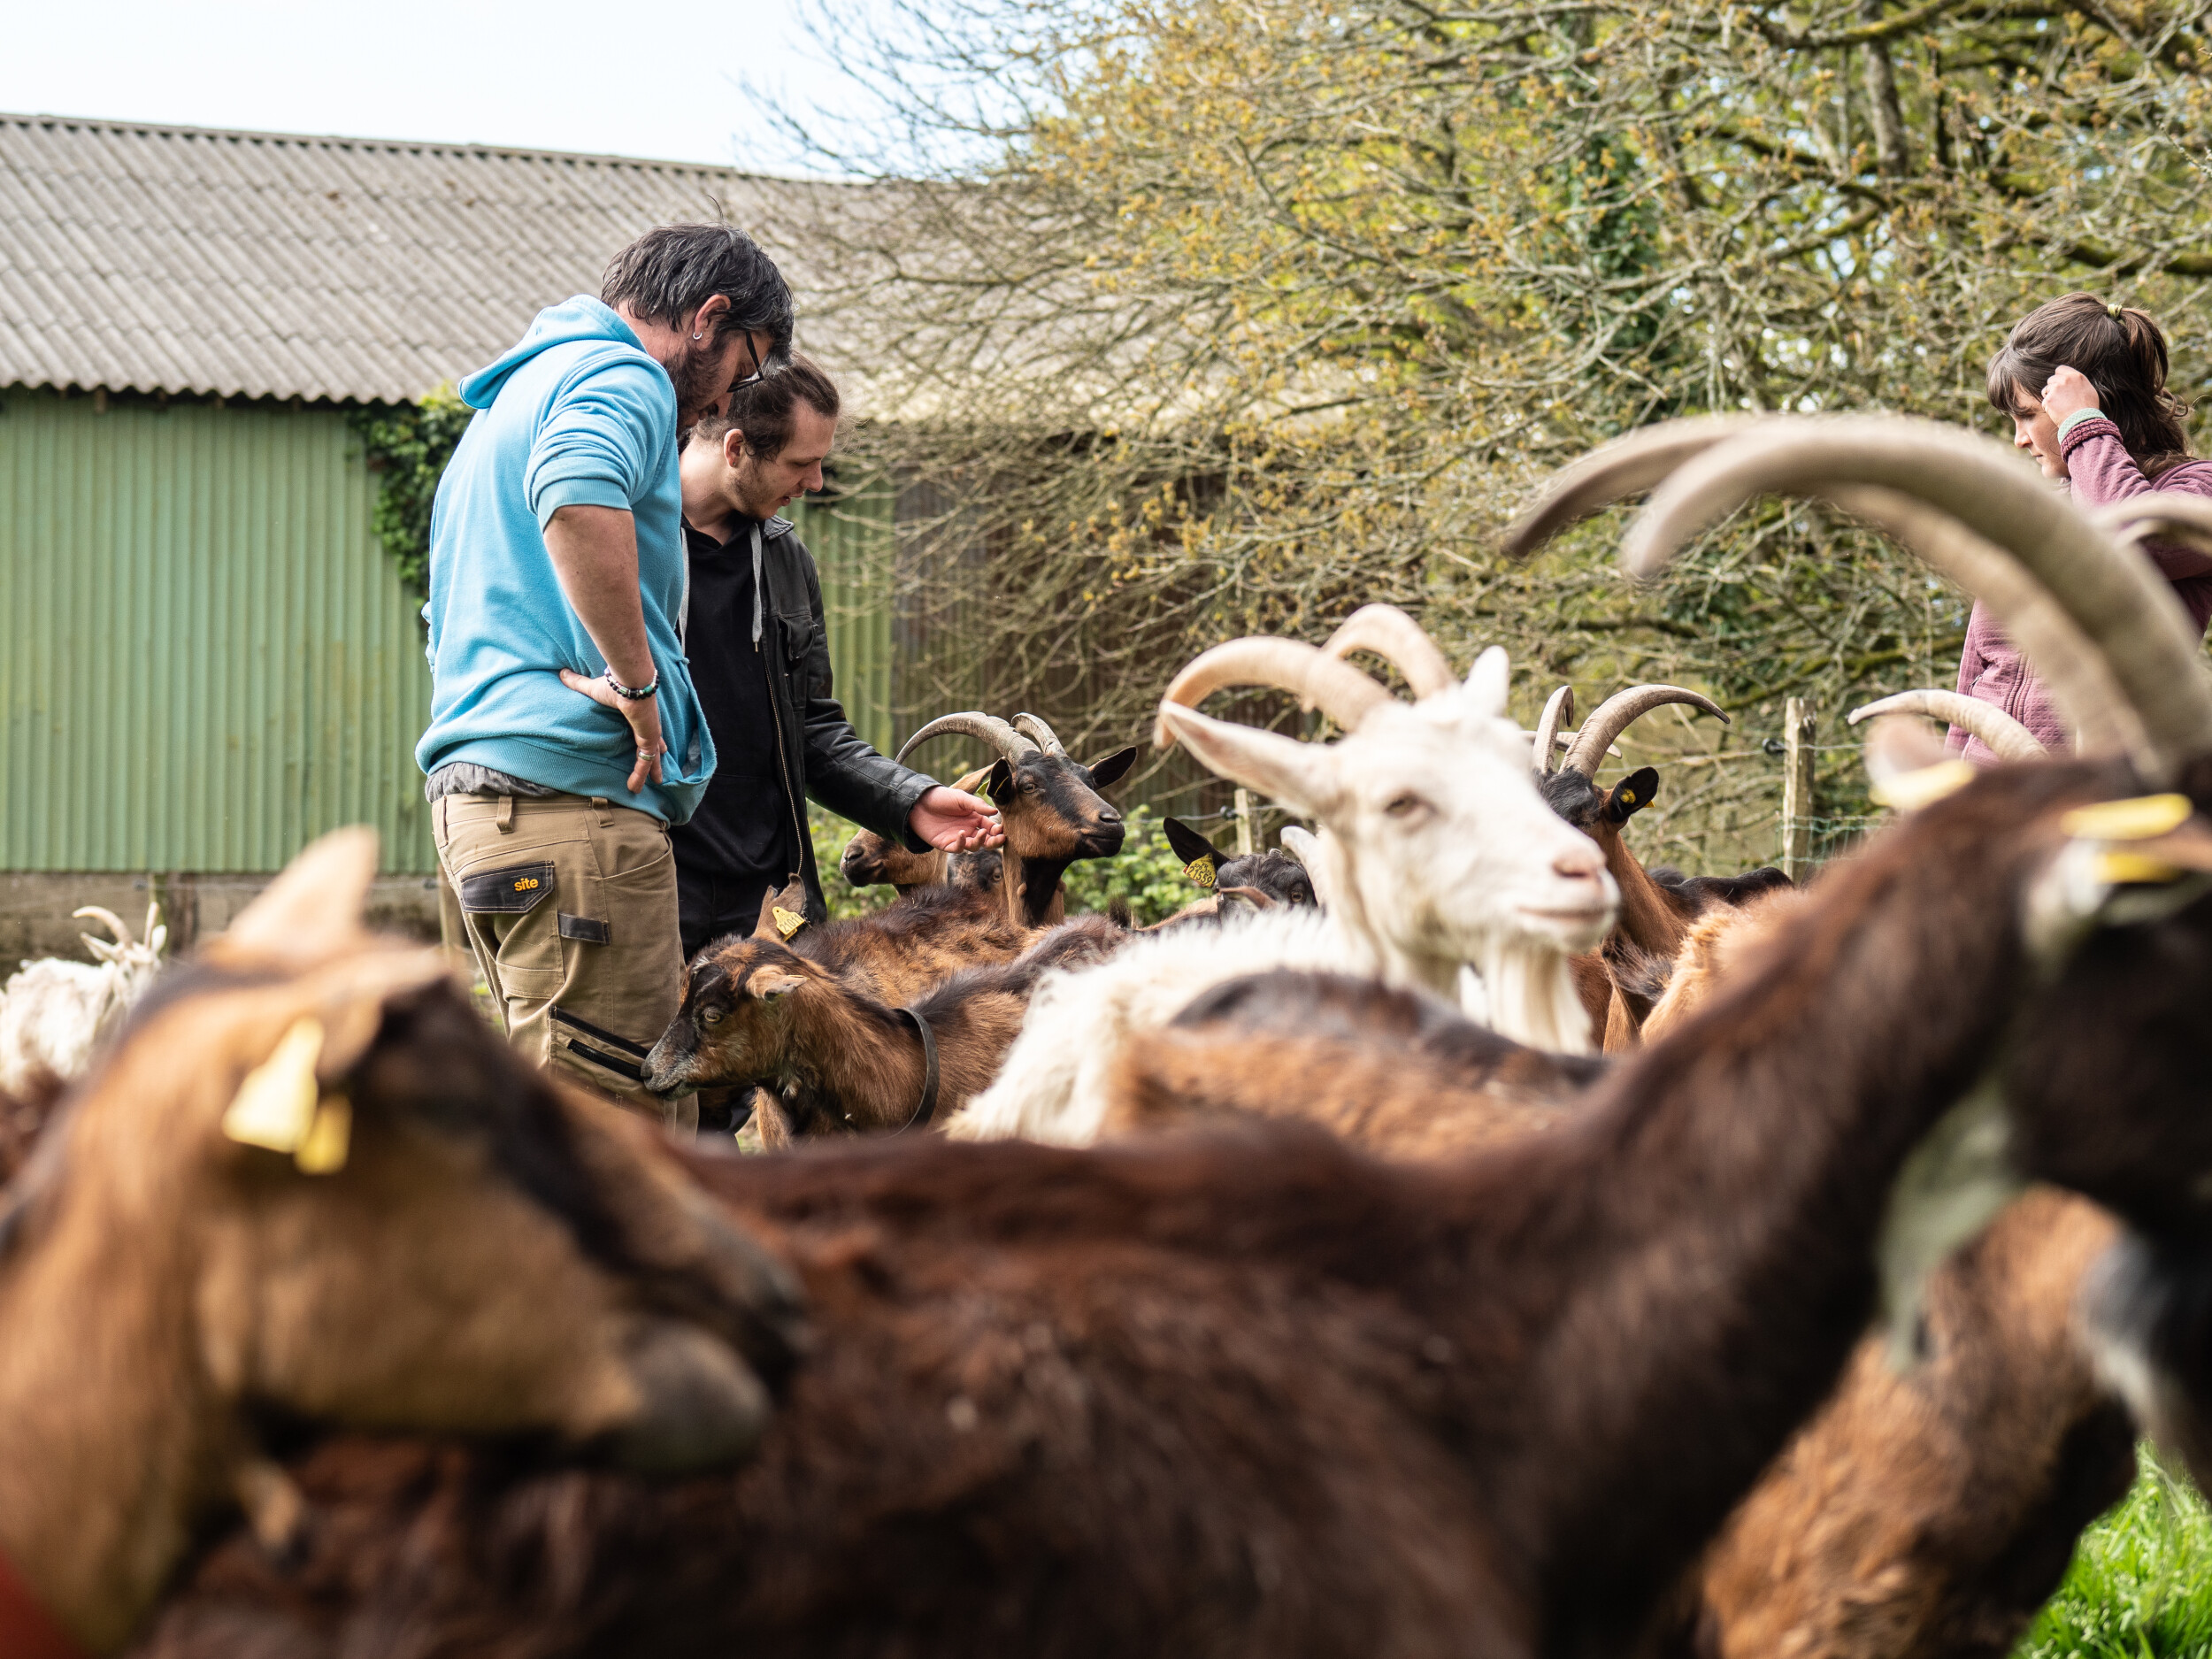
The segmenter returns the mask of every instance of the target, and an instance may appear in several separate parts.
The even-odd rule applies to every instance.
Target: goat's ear
[[[747,980],[747,989],[750,994],[763,1001],[772,1002],[803,987],[806,982],[803,976],[789,971],[771,966],[764,966],[756,970]]]
[[[1601,811],[1607,821],[1616,825],[1624,823],[1637,811],[1647,805],[1655,798],[1660,778],[1655,769],[1644,766],[1617,784],[1606,797]]]
[[[1340,791],[1334,757],[1329,749],[1261,729],[1217,720],[1179,704],[1163,703],[1159,716],[1169,730],[1199,761],[1216,774],[1254,789],[1302,816],[1323,817],[1338,803]]]
[[[1171,817],[1164,819],[1163,826],[1170,847],[1187,869],[1204,860],[1217,867],[1220,858],[1219,850],[1204,836],[1179,819]]]
[[[1507,708],[1510,673],[1509,658],[1503,648],[1493,646],[1479,653],[1466,679],[1467,690],[1475,713],[1493,718],[1504,717]]]
[[[321,962],[365,941],[360,920],[379,861],[380,837],[372,826],[356,826],[331,832],[309,845],[201,954],[209,960],[228,964],[260,963],[301,968]]]
[[[1119,781],[1134,764],[1139,751],[1133,747],[1127,747],[1091,764],[1087,768],[1093,789],[1102,790]]]
[[[995,803],[1003,806],[1010,797],[1012,785],[1012,770],[1009,762],[1002,757],[992,764],[983,778],[981,791]]]

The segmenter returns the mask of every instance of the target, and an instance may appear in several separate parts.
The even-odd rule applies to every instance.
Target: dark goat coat
[[[786,1157],[698,1163],[699,1178],[806,1283],[814,1337],[757,1462],[734,1478],[653,1488],[577,1472],[523,1476],[496,1455],[331,1444],[295,1464],[309,1502],[303,1564],[288,1573],[237,1537],[208,1555],[149,1643],[150,1654],[661,1654],[1597,1655],[1627,1653],[1700,1548],[1832,1386],[1874,1309],[1873,1240],[1907,1153],[1992,1064],[2001,1063],[2027,1169],[2139,1201],[2137,1214],[2212,1238],[2198,1176],[2212,1167],[2212,1115],[2201,1110],[2198,1027],[2212,980],[2212,903],[2093,935],[2053,975],[2031,965],[2013,918],[2057,846],[2060,808],[2140,791],[2121,767],[2055,764],[1993,772],[1832,872],[1736,982],[1679,1033],[1619,1064],[1567,1122],[1509,1146],[1435,1165],[1389,1165],[1298,1127],[1123,1143],[1087,1151],[904,1138]]]

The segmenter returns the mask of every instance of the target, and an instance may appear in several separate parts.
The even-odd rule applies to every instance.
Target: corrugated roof
[[[0,115],[0,382],[187,394],[371,401],[409,400],[488,361],[518,338],[537,309],[578,292],[597,293],[606,261],[641,232],[660,222],[723,219],[752,228],[784,197],[827,189],[700,165],[443,144],[207,130],[56,117]],[[796,288],[800,274],[769,241]]]

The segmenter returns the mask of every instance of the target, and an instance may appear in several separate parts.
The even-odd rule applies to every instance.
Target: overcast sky
[[[853,94],[794,21],[802,8],[775,0],[735,0],[709,7],[558,0],[0,0],[0,111],[104,117],[192,126],[449,141],[735,164],[764,171],[794,172],[803,165],[741,93],[739,75],[780,86],[795,108],[852,109]]]

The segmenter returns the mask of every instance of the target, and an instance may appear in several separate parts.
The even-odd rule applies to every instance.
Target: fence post
[[[1237,849],[1239,856],[1249,856],[1255,849],[1254,818],[1250,794],[1246,788],[1239,787],[1234,790],[1234,810],[1237,826]]]
[[[1814,738],[1816,716],[1809,701],[1792,696],[1785,703],[1784,762],[1780,867],[1793,881],[1801,880],[1809,871],[1814,810]]]

